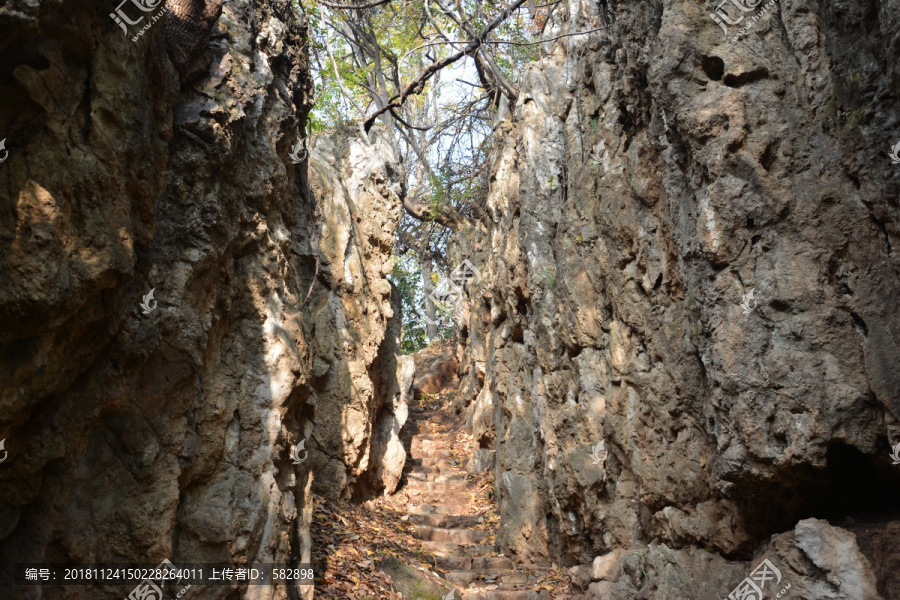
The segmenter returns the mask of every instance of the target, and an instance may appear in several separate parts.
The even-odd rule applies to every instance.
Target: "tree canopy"
[[[296,4],[310,22],[310,56],[316,80],[316,102],[309,120],[311,134],[352,122],[365,132],[378,120],[390,130],[405,169],[404,215],[395,242],[395,266],[391,277],[402,298],[404,318],[403,351],[411,352],[452,332],[452,316],[435,303],[433,290],[455,267],[447,262],[447,237],[481,219],[487,190],[487,159],[494,113],[504,100],[514,105],[524,64],[538,58],[540,36],[558,2],[538,6],[531,0],[372,0],[352,3],[317,0],[308,4]]]

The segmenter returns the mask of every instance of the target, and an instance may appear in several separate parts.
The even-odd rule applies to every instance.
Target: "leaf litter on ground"
[[[440,577],[440,572],[431,554],[423,550],[418,539],[413,534],[415,526],[409,523],[408,506],[410,499],[405,490],[405,475],[396,494],[374,498],[363,503],[331,502],[320,496],[314,496],[312,528],[312,558],[315,572],[316,596],[323,599],[358,600],[404,600],[404,596],[396,589],[390,575],[381,570],[380,564],[387,556],[402,561],[439,585],[451,586]],[[479,516],[479,522],[473,529],[498,532],[500,523],[499,509],[494,499],[493,472],[489,469],[479,473],[466,474],[470,500],[466,515]],[[473,436],[449,427],[444,419],[430,421],[427,426],[433,434],[456,433],[450,448],[450,459],[464,470],[474,453],[476,441]],[[531,588],[550,590],[553,597],[565,598],[573,590],[566,570],[554,566],[537,570],[520,569],[540,578]],[[445,412],[451,409],[454,392],[429,397],[419,404],[428,410]],[[490,534],[488,541],[493,545],[496,536]],[[487,556],[501,556],[494,551]]]

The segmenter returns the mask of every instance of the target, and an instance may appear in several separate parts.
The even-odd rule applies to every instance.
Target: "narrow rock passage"
[[[410,454],[404,471],[405,483],[400,492],[408,496],[407,508],[408,522],[414,526],[413,534],[423,550],[431,555],[431,563],[445,580],[457,587],[458,592],[452,596],[464,600],[547,600],[567,597],[568,586],[560,578],[560,574],[547,567],[519,565],[495,551],[494,540],[499,522],[496,505],[488,497],[487,490],[494,490],[488,473],[476,476],[465,470],[475,443],[462,432],[462,424],[450,407],[430,406],[410,407]]]
[[[574,598],[566,571],[549,565],[521,565],[499,553],[494,543],[499,526],[499,510],[493,499],[494,482],[490,470],[476,473],[467,470],[476,445],[473,437],[466,434],[451,402],[454,392],[444,392],[410,407],[410,417],[402,432],[404,443],[409,452],[398,492],[359,504],[316,499],[312,528],[314,564],[316,572],[316,598],[363,600],[561,600]]]

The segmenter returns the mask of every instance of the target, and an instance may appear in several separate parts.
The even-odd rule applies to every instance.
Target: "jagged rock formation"
[[[435,343],[414,354],[415,366],[415,378],[413,384],[413,388],[417,398],[434,396],[443,390],[455,390],[458,384],[458,376],[459,364],[455,356],[455,346],[450,343]]]
[[[304,156],[297,144],[312,97],[305,49],[306,29],[286,1],[228,1],[201,48],[179,58],[166,55],[166,29],[145,15],[138,24],[119,27],[105,5],[67,1],[36,3],[11,1],[0,8],[3,72],[0,82],[0,130],[10,154],[0,168],[0,435],[10,456],[0,466],[0,575],[6,583],[16,562],[243,562],[303,563],[309,560],[312,467],[322,467],[318,479],[334,495],[350,495],[361,477],[394,486],[405,456],[396,450],[411,377],[408,361],[398,382],[388,256],[399,212],[397,159],[383,134],[373,130],[369,142],[345,132],[313,141],[309,183],[306,160],[295,166],[287,155]],[[19,587],[16,598],[83,598],[93,593],[83,587]],[[307,439],[308,461],[292,465],[291,448]],[[204,598],[220,598],[232,592],[225,587],[206,589]],[[191,62],[181,82],[172,62]],[[266,590],[269,598],[287,598],[286,588]],[[151,26],[133,42],[136,29]]]
[[[372,132],[381,143],[373,146],[357,140],[343,146],[334,141],[351,139],[354,133],[347,130],[329,138],[316,138],[312,150],[311,187],[320,204],[322,227],[319,241],[322,279],[330,292],[311,301],[314,403],[316,407],[315,447],[321,451],[314,457],[317,491],[330,498],[377,491],[382,485],[371,487],[375,480],[357,478],[369,469],[373,427],[389,437],[378,443],[377,454],[392,457],[387,473],[377,478],[393,492],[405,459],[398,432],[406,418],[406,402],[413,380],[408,358],[402,366],[403,382],[397,382],[400,325],[398,304],[391,306],[391,284],[386,278],[393,266],[390,260],[394,229],[400,218],[399,164],[387,136]],[[388,333],[390,319],[396,313],[398,318]]]
[[[455,255],[471,259],[486,280],[472,289],[462,332],[468,425],[493,460],[503,521],[498,541],[513,557],[531,563],[550,561],[579,566],[572,573],[588,588],[594,558],[600,557],[590,598],[722,598],[766,556],[779,567],[794,600],[827,598],[898,597],[900,467],[891,465],[889,445],[900,442],[900,259],[898,245],[900,170],[886,155],[900,133],[900,65],[896,62],[898,3],[781,1],[757,20],[743,39],[733,42],[708,15],[715,6],[688,2],[570,2],[547,36],[599,29],[544,44],[546,56],[526,70],[518,103],[497,116],[484,245],[462,235]],[[834,561],[820,545],[839,538],[846,553]]]

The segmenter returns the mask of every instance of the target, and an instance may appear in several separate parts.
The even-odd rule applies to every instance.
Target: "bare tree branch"
[[[420,131],[427,131],[431,130],[434,126],[424,127],[420,127],[414,126],[410,124],[401,117],[399,115],[395,110],[396,109],[391,108],[389,112],[401,123],[407,128],[414,129]]]
[[[380,108],[364,122],[364,130],[368,132],[378,117],[392,108],[400,108],[408,96],[421,94],[427,81],[438,71],[456,62],[467,55],[471,55],[481,47],[486,36],[508,18],[510,14],[523,5],[527,0],[517,0],[505,9],[492,21],[473,39],[463,49],[444,59],[433,63],[424,69],[422,73],[401,92],[397,99]]]
[[[589,30],[569,33],[550,38],[541,39],[533,42],[516,42],[505,40],[486,41],[485,44],[504,44],[522,46],[527,46],[540,44],[571,36],[582,35],[605,30],[604,28],[596,28]]]
[[[394,0],[379,0],[370,3],[357,5],[355,4],[335,4],[326,0],[315,0],[315,1],[333,9],[351,10],[356,9],[365,9],[377,7],[391,2]]]
[[[500,72],[492,57],[480,50],[473,54],[476,61],[476,65],[480,66],[490,73],[490,77],[503,92],[507,97],[511,105],[515,103],[517,92],[505,79]],[[462,8],[459,0],[456,0],[457,7],[460,12],[457,16],[453,11],[443,5],[440,0],[434,0],[445,15],[455,22],[461,29],[471,37],[475,37],[475,33],[462,18]],[[479,15],[483,15],[480,4],[476,5]]]
[[[434,214],[431,208],[424,204],[417,204],[408,194],[402,201],[403,207],[408,214],[417,220],[425,222],[433,221],[455,232],[457,232],[465,226],[469,224],[469,220],[448,204],[441,206],[440,211]]]

